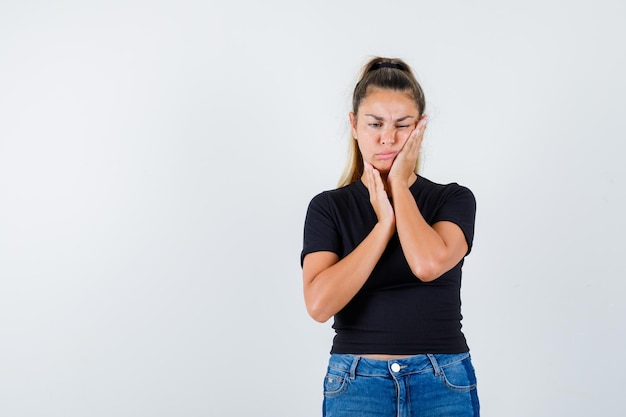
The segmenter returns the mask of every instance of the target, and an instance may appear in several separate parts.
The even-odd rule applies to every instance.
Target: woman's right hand
[[[392,229],[395,229],[395,214],[384,185],[379,171],[373,167],[370,163],[364,161],[365,175],[365,184],[368,189],[370,198],[370,202],[376,214],[379,223]]]
[[[363,286],[376,266],[395,231],[395,215],[379,172],[365,161],[365,172],[363,180],[369,191],[370,201],[378,219],[377,223],[361,243],[350,253],[341,259],[336,253],[328,251],[322,251],[310,253],[305,256],[303,262],[303,276],[305,304],[309,313],[316,321],[324,322],[345,307],[353,298]]]

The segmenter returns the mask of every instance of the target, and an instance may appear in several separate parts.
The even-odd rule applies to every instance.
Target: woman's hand
[[[387,180],[390,185],[395,182],[398,182],[407,185],[409,185],[414,175],[414,171],[423,139],[424,132],[427,125],[428,118],[425,114],[420,120],[401,150],[396,157],[390,170]]]
[[[303,261],[303,274],[305,303],[310,316],[320,322],[324,322],[341,310],[351,301],[364,285],[379,261],[395,231],[396,224],[395,215],[379,171],[364,160],[365,173],[362,179],[369,192],[370,202],[376,214],[378,221],[369,233],[351,253],[341,259],[334,252],[326,251],[320,251],[307,254]]]
[[[368,189],[370,198],[370,202],[377,216],[379,223],[392,228],[395,227],[395,215],[384,185],[379,171],[373,167],[370,163],[364,161],[365,173],[365,184]]]

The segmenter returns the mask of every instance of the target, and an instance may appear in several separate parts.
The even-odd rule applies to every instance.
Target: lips
[[[376,158],[380,160],[387,160],[392,159],[398,154],[395,152],[386,152],[384,153],[380,153],[376,154]]]

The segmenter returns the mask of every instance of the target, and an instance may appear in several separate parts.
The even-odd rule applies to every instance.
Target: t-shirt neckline
[[[363,194],[369,198],[369,192],[367,188],[363,182],[361,178],[359,178],[356,182],[356,186],[359,191],[359,192]],[[418,186],[418,183],[420,183],[423,177],[419,175],[417,175],[417,177],[415,181],[410,185],[409,190],[413,191],[414,187]]]

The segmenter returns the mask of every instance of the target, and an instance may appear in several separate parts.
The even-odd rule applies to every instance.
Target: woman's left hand
[[[387,180],[389,184],[398,181],[408,185],[413,176],[423,138],[424,132],[428,122],[428,118],[425,114],[420,120],[401,150],[396,157],[389,172]]]

